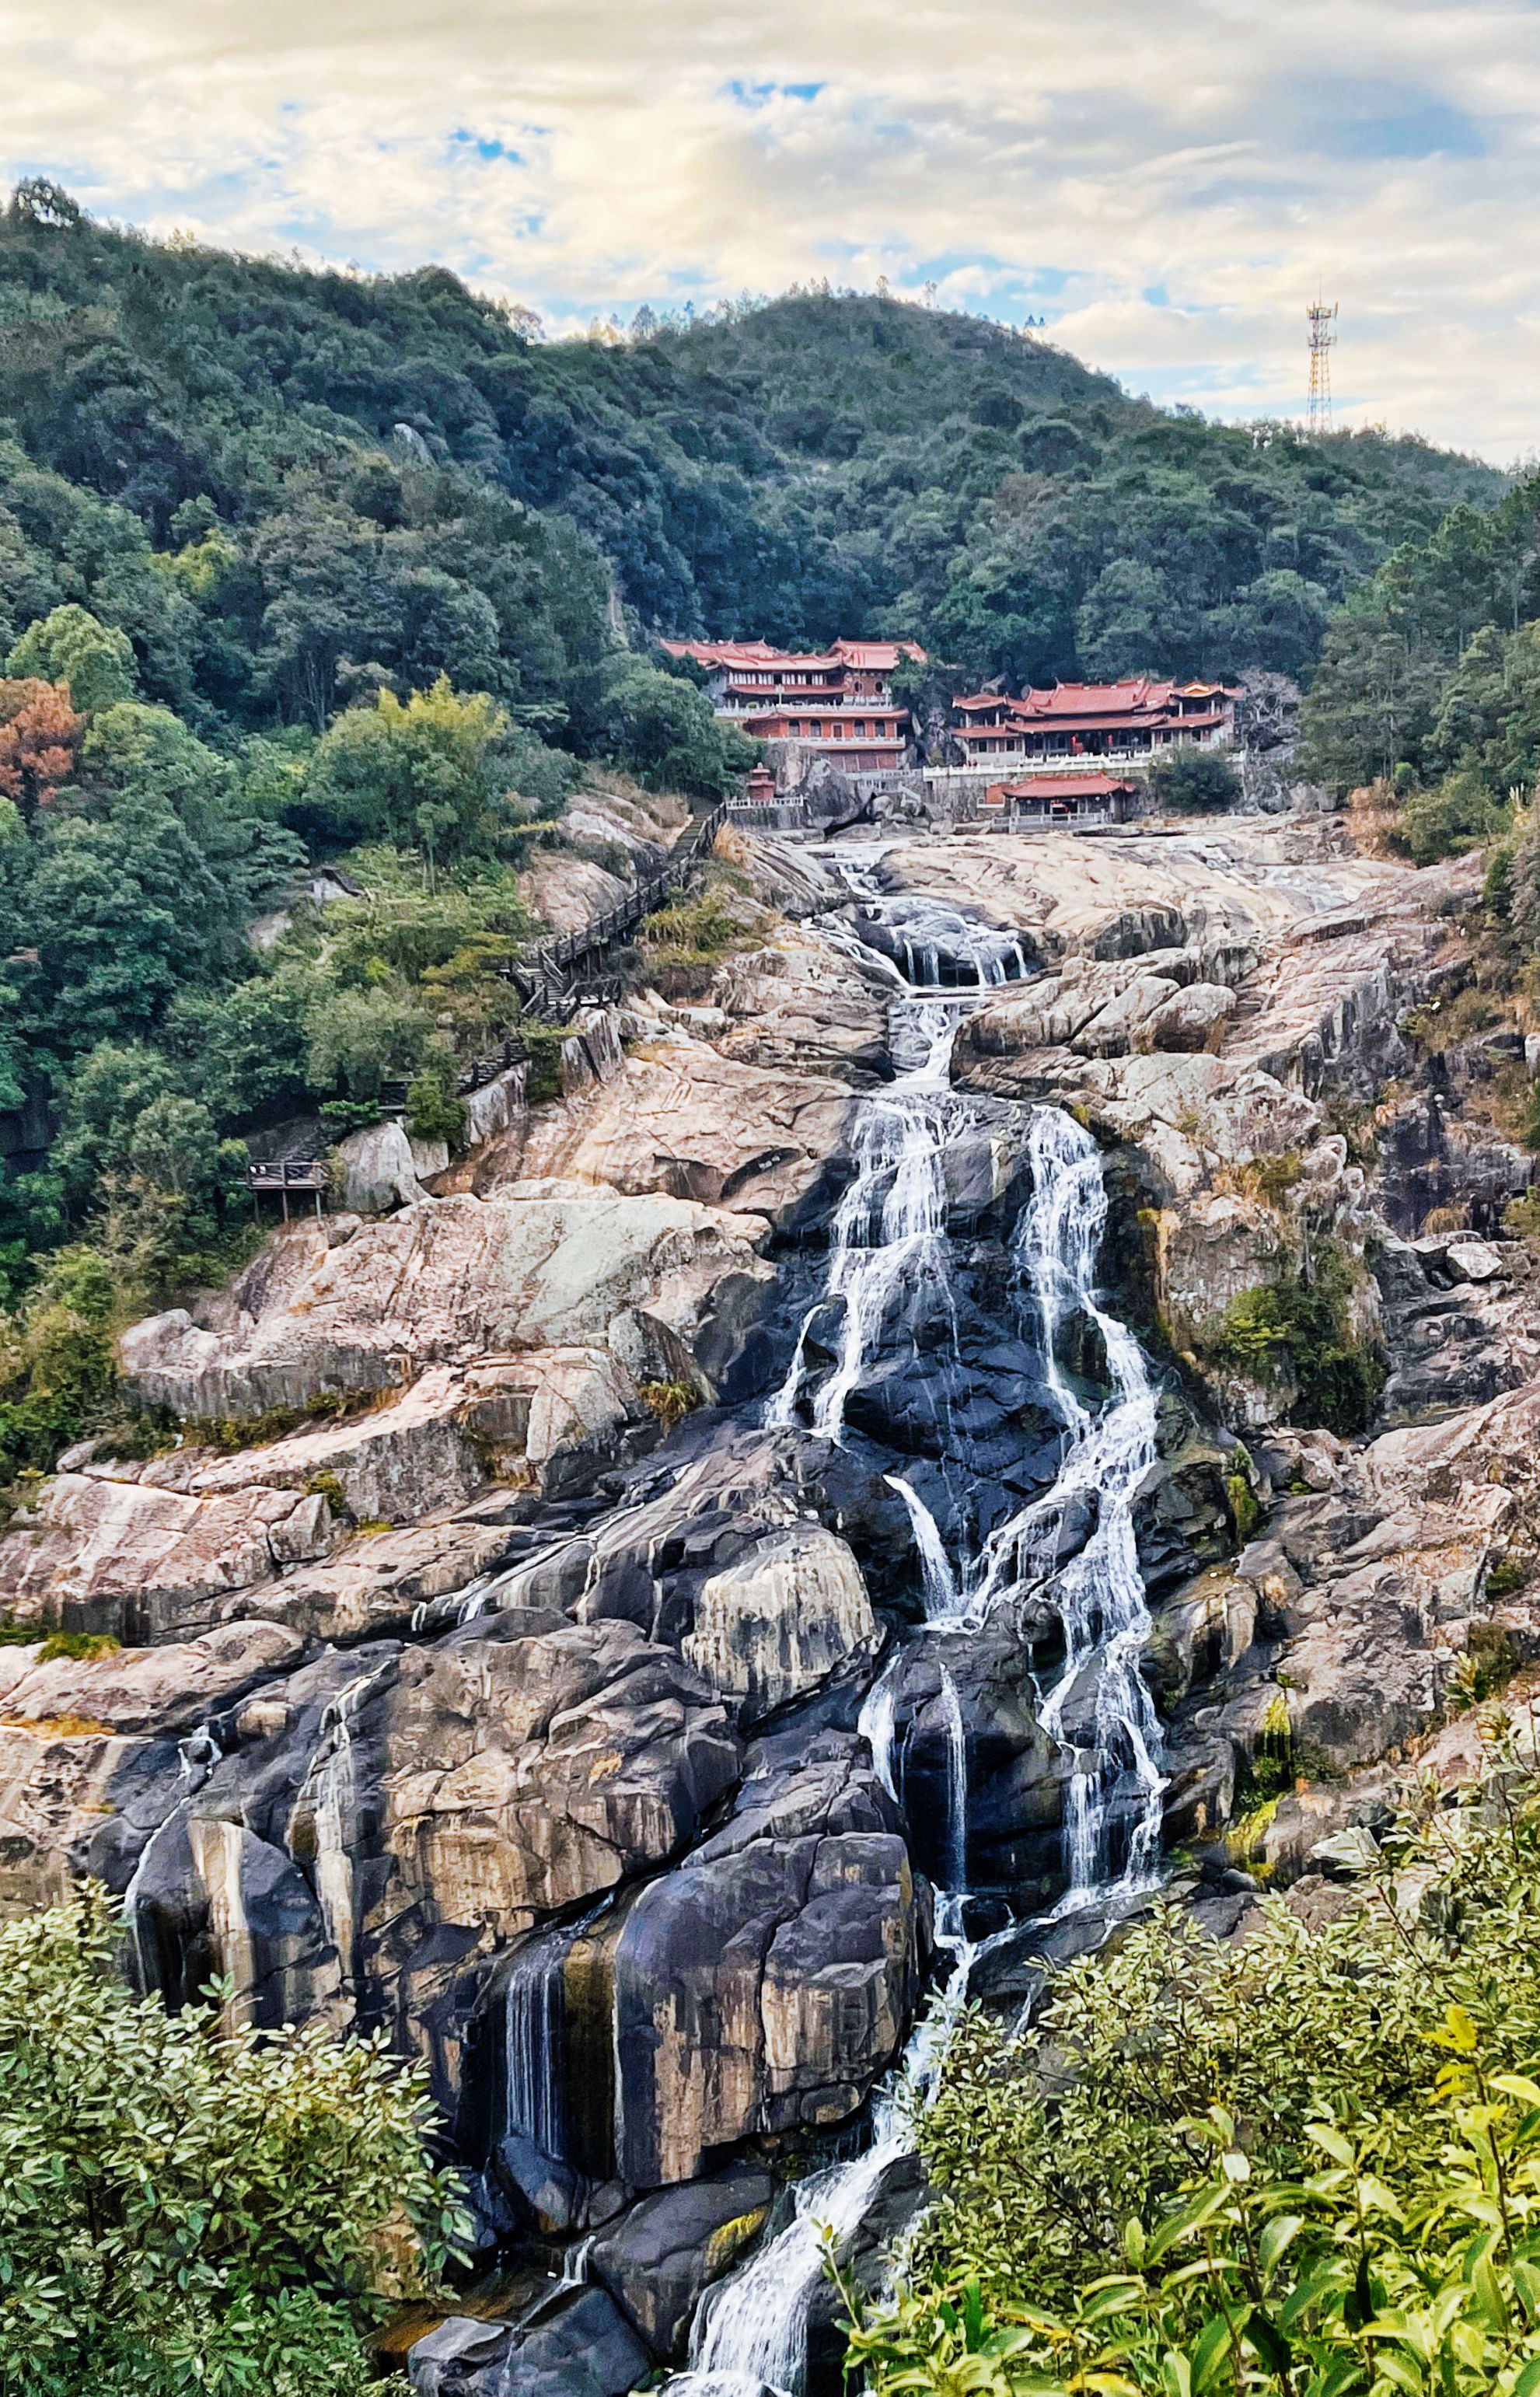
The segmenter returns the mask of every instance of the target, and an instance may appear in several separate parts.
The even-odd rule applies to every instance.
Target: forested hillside
[[[1166,666],[1307,668],[1331,609],[1406,541],[1427,541],[1451,503],[1493,502],[1501,477],[1419,443],[1362,434],[1307,447],[1284,426],[1234,430],[1160,413],[1036,338],[878,298],[803,294],[692,325],[640,325],[628,341],[543,341],[527,315],[476,297],[441,268],[378,279],[233,257],[95,225],[51,185],[21,186],[0,224],[0,1101],[9,1125],[0,1192],[0,1265],[20,1320],[0,1449],[42,1464],[79,1413],[72,1398],[37,1399],[40,1353],[96,1290],[101,1306],[161,1295],[229,1256],[249,1131],[301,1107],[331,1136],[377,1115],[384,1079],[411,1079],[422,1126],[453,1116],[453,1078],[467,1045],[515,1027],[517,1003],[495,968],[537,930],[518,878],[582,776],[618,772],[706,798],[727,790],[752,753],[646,650],[661,630],[822,641],[841,631],[904,631],[971,676],[1034,677]],[[342,863],[361,894],[252,947],[252,918],[281,906],[318,859]],[[59,1318],[37,1261],[69,1242],[97,1263]]]
[[[1491,510],[1454,507],[1427,539],[1399,545],[1371,581],[1352,595],[1330,628],[1306,711],[1307,762],[1338,793],[1381,780],[1401,802],[1413,853],[1429,857],[1502,833],[1540,778],[1540,475],[1530,474]]]
[[[638,629],[820,642],[857,626],[912,634],[973,672],[1031,678],[1166,666],[1299,668],[1314,656],[1328,610],[1403,540],[1425,537],[1452,502],[1494,501],[1503,478],[1477,462],[1370,433],[1306,446],[1287,427],[1225,428],[1159,411],[1035,337],[875,297],[802,295],[618,343],[537,341],[529,319],[475,297],[443,269],[368,280],[151,243],[82,221],[66,200],[46,192],[13,206],[0,247],[0,406],[32,460],[132,510],[154,546],[181,550],[211,510],[238,549],[241,572],[202,606],[195,657],[156,655],[165,697],[197,691],[242,717],[325,708],[339,658],[421,676],[425,660],[536,703],[562,698],[597,637],[594,553],[548,523],[518,532],[490,494],[570,519],[597,544]],[[476,478],[477,507],[399,496],[399,475],[360,478],[355,450],[395,439],[395,449]],[[489,576],[488,548],[535,554]],[[537,561],[548,563],[538,602],[527,589]]]

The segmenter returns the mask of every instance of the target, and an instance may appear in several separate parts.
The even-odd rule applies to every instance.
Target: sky
[[[13,97],[0,147],[7,179],[46,173],[99,216],[238,248],[390,272],[437,260],[481,289],[536,309],[556,335],[650,306],[677,308],[813,280],[920,298],[1018,324],[1043,317],[1047,337],[1157,399],[1230,418],[1304,413],[1307,302],[1319,293],[1340,306],[1332,370],[1337,422],[1382,422],[1510,463],[1540,447],[1540,0],[7,0],[0,15],[0,74]]]

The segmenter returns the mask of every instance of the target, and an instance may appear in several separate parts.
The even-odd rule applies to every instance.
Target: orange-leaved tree
[[[74,708],[68,685],[32,677],[0,679],[0,794],[13,801],[28,818],[48,805],[73,772],[86,719]]]

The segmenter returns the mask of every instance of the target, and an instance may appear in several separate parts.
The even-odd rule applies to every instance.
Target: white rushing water
[[[906,1293],[929,1285],[946,1294],[951,1289],[947,1232],[946,1148],[964,1116],[947,1078],[957,1017],[939,1008],[920,1025],[927,1041],[924,1062],[867,1100],[853,1140],[855,1171],[831,1221],[829,1263],[824,1292],[804,1322],[785,1381],[766,1410],[767,1426],[794,1426],[812,1374],[807,1349],[815,1319],[831,1301],[843,1306],[836,1363],[812,1395],[809,1426],[815,1435],[841,1441],[847,1402],[879,1345],[891,1307]]]
[[[562,2156],[564,2129],[559,2067],[561,2049],[564,1967],[572,1935],[562,1930],[535,1939],[516,1954],[508,1972],[504,1994],[504,2054],[505,2132],[529,2140],[548,2157]]]
[[[1013,1242],[1017,1281],[1036,1321],[1047,1395],[1063,1426],[1064,1446],[1053,1487],[997,1529],[959,1575],[931,1509],[903,1475],[886,1477],[910,1513],[928,1629],[965,1630],[1000,1604],[1046,1591],[1064,1622],[1065,1661],[1039,1698],[1039,1719],[1073,1761],[1065,1795],[1064,1912],[1144,1886],[1156,1865],[1161,1812],[1158,1723],[1138,1664],[1150,1626],[1134,1541],[1133,1499],[1155,1456],[1156,1396],[1137,1341],[1099,1306],[1095,1274],[1108,1212],[1099,1156],[1091,1137],[1062,1111],[1035,1109],[1028,1136],[1033,1191]],[[937,1935],[950,1961],[944,1988],[920,2015],[899,2073],[875,2100],[872,2142],[862,2154],[798,2184],[788,2225],[703,2299],[693,2328],[690,2371],[670,2383],[670,2397],[803,2397],[810,2307],[822,2281],[826,2240],[841,2252],[861,2226],[892,2164],[914,2149],[917,2122],[934,2092],[978,1954],[963,1932],[968,1824],[968,1732],[959,1690],[944,1662],[937,1702],[945,1761],[944,1873]],[[924,1283],[951,1296],[945,1163],[947,1145],[970,1119],[947,1081],[957,1011],[925,1001],[910,1011],[923,1036],[923,1059],[868,1104],[856,1142],[856,1175],[835,1215],[825,1291],[807,1319],[787,1377],[766,1419],[842,1440],[846,1405],[879,1348],[891,1308]],[[896,1654],[867,1694],[858,1721],[884,1788],[899,1797]],[[1079,1397],[1064,1350],[1077,1325],[1099,1334],[1111,1394],[1097,1407]],[[832,1299],[844,1302],[836,1358],[820,1384],[808,1346],[815,1319]],[[1077,1552],[1059,1561],[1082,1520],[1091,1526]]]
[[[799,2397],[805,2379],[810,2310],[823,2280],[826,2241],[840,2252],[859,2229],[891,2167],[915,2149],[914,2123],[934,2094],[978,1950],[966,1940],[956,1906],[944,1909],[937,1935],[949,1961],[945,1984],[917,2022],[898,2073],[874,2099],[872,2141],[863,2154],[797,2184],[791,2222],[730,2279],[706,2292],[692,2333],[690,2371],[668,2383],[668,2397],[759,2397],[764,2390]]]
[[[1034,1112],[1029,1142],[1034,1190],[1015,1237],[1017,1265],[1037,1309],[1047,1389],[1065,1428],[1065,1450],[1052,1489],[995,1532],[983,1550],[971,1601],[980,1614],[1048,1584],[1065,1636],[1065,1662],[1038,1708],[1041,1725],[1076,1754],[1066,1793],[1066,1912],[1109,1887],[1132,1890],[1147,1881],[1158,1857],[1162,1807],[1158,1721],[1139,1665],[1151,1627],[1137,1553],[1133,1510],[1136,1494],[1156,1456],[1157,1401],[1145,1360],[1133,1335],[1097,1304],[1095,1271],[1108,1211],[1100,1158],[1091,1135],[1059,1109]],[[1105,1351],[1112,1398],[1093,1412],[1077,1395],[1064,1367],[1065,1330],[1077,1319],[1095,1328]],[[1053,1573],[1066,1522],[1089,1507],[1095,1525],[1075,1555]],[[1113,1850],[1121,1841],[1127,1850],[1114,1876]]]

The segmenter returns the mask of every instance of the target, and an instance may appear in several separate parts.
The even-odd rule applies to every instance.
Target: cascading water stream
[[[1036,1109],[1028,1134],[1033,1189],[1013,1242],[1017,1277],[1037,1320],[1047,1396],[1063,1426],[1064,1446],[1052,1488],[993,1532],[959,1577],[931,1509],[900,1474],[887,1477],[909,1512],[920,1570],[927,1633],[977,1625],[998,1604],[1047,1587],[1064,1621],[1065,1663],[1040,1701],[1040,1720],[1074,1761],[1065,1793],[1064,1910],[1142,1886],[1155,1865],[1162,1807],[1157,1721],[1138,1667],[1149,1625],[1132,1525],[1134,1495],[1155,1455],[1156,1398],[1137,1341],[1098,1305],[1094,1275],[1108,1210],[1095,1143],[1067,1114]],[[791,2222],[738,2272],[708,2293],[695,2320],[689,2372],[670,2384],[672,2397],[802,2397],[810,2310],[822,2276],[825,2239],[841,2250],[863,2222],[890,2167],[915,2146],[915,2125],[935,2090],[977,1956],[963,1929],[968,1827],[968,1734],[957,1681],[942,1663],[939,1696],[946,1775],[945,1889],[938,1909],[938,1940],[951,1958],[944,1986],[917,2021],[897,2079],[877,2094],[871,2144],[862,2155],[798,2184]],[[949,1092],[949,1059],[957,1013],[927,1001],[925,1060],[870,1102],[857,1144],[857,1173],[834,1220],[825,1292],[805,1320],[790,1372],[766,1419],[787,1426],[807,1416],[813,1431],[840,1440],[848,1400],[878,1347],[889,1308],[921,1274],[950,1293],[945,1152],[965,1119]],[[858,1721],[883,1788],[901,1797],[895,1654],[866,1695]],[[1112,1395],[1093,1409],[1076,1392],[1062,1350],[1077,1319],[1100,1335]],[[809,1342],[816,1316],[831,1298],[845,1305],[837,1356],[816,1389]],[[1061,1562],[1067,1531],[1088,1511],[1094,1525],[1076,1554]],[[1120,1837],[1123,1859],[1113,1875],[1113,1846]]]
[[[1016,1234],[1016,1262],[1038,1317],[1046,1388],[1065,1429],[1065,1448],[1052,1490],[994,1532],[982,1553],[971,1595],[971,1610],[980,1614],[1048,1584],[1065,1635],[1065,1662],[1039,1706],[1041,1726],[1076,1755],[1066,1792],[1066,1892],[1059,1909],[1068,1912],[1108,1886],[1134,1890],[1149,1879],[1158,1855],[1163,1800],[1158,1717],[1139,1667],[1151,1627],[1138,1557],[1133,1514],[1134,1498],[1156,1457],[1157,1398],[1139,1344],[1096,1300],[1095,1266],[1106,1224],[1107,1203],[1099,1154],[1089,1132],[1058,1109],[1037,1109],[1028,1137],[1034,1192]],[[1061,1353],[1065,1327],[1078,1318],[1095,1329],[1105,1351],[1112,1398],[1094,1413],[1079,1399],[1065,1373]],[[1069,1560],[1054,1569],[1068,1519],[1093,1506],[1095,1527]],[[1090,1720],[1071,1721],[1091,1681]],[[1127,1852],[1115,1870],[1114,1845],[1121,1841]]]
[[[813,1394],[809,1426],[816,1436],[841,1440],[847,1402],[882,1333],[890,1308],[904,1292],[929,1281],[944,1292],[950,1288],[946,1231],[948,1202],[944,1168],[947,1142],[960,1117],[946,1077],[957,1020],[939,1008],[918,1026],[926,1040],[925,1062],[868,1100],[854,1142],[855,1173],[835,1212],[830,1229],[830,1259],[824,1294],[804,1322],[785,1381],[765,1411],[768,1426],[795,1426],[805,1392],[812,1377],[807,1352],[815,1319],[829,1301],[841,1304],[843,1312],[835,1367]]]
[[[563,1973],[571,1935],[560,1932],[534,1941],[515,1956],[508,1973],[504,1995],[504,2132],[529,2141],[547,2156],[557,2159],[565,2152],[560,2067],[563,2026]]]

